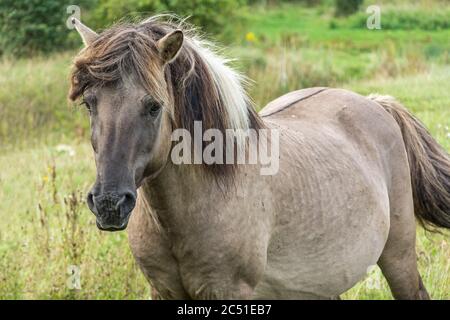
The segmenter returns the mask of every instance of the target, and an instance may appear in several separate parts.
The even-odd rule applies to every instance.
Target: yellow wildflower
[[[245,37],[248,42],[255,42],[256,40],[256,35],[252,32],[248,32]]]

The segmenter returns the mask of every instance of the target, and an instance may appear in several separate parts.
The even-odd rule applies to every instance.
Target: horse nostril
[[[97,210],[94,202],[94,196],[92,192],[89,192],[87,196],[87,202],[88,206],[93,213],[97,214]]]
[[[130,192],[126,192],[117,203],[116,206],[116,210],[120,212],[120,214],[125,216],[132,211],[135,205],[136,199],[136,198],[134,194]]]

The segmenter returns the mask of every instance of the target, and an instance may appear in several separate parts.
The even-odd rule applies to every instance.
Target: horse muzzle
[[[99,229],[105,231],[117,231],[124,230],[127,226],[130,215],[135,206],[136,201],[136,197],[135,193],[129,191],[124,193],[112,192],[108,192],[96,195],[91,191],[88,195],[87,202],[90,209],[95,215],[97,219],[96,224]]]

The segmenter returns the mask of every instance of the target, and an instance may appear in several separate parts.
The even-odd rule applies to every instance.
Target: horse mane
[[[262,122],[254,109],[253,104],[245,89],[248,83],[247,78],[229,66],[230,60],[219,55],[215,45],[201,37],[196,30],[182,20],[172,15],[159,15],[135,24],[125,23],[118,24],[102,32],[93,43],[81,51],[74,61],[74,67],[71,74],[71,86],[68,98],[74,101],[81,97],[87,88],[96,86],[113,85],[122,81],[124,76],[132,74],[141,82],[145,89],[157,99],[165,103],[169,102],[174,108],[171,112],[174,128],[184,128],[193,133],[194,121],[201,121],[203,131],[210,129],[218,129],[225,135],[226,128],[236,130],[235,141],[236,148],[243,148],[247,144],[245,133],[248,129],[258,129],[264,127]],[[176,58],[162,69],[158,63],[156,42],[169,33],[178,29],[184,32],[184,42]],[[223,174],[235,166],[222,164],[213,164],[205,167],[216,174]],[[161,84],[161,76],[165,79],[168,87],[164,88]]]

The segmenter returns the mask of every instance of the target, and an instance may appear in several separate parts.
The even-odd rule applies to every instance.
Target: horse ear
[[[98,34],[83,24],[77,19],[76,18],[72,18],[72,23],[80,35],[85,46],[88,46],[97,39],[98,35]]]
[[[168,63],[175,59],[183,43],[184,36],[182,30],[176,30],[161,38],[157,43],[157,47],[161,57],[164,63]]]

